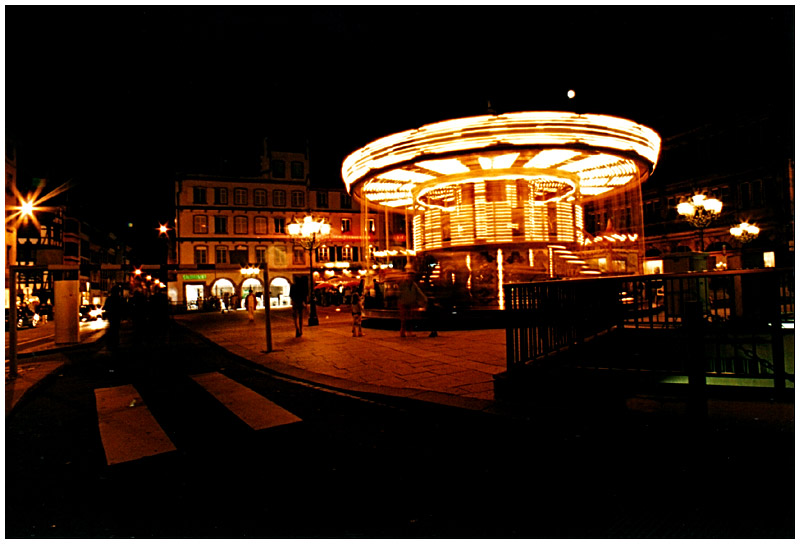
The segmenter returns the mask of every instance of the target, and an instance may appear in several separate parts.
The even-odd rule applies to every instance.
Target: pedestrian
[[[114,350],[119,347],[120,331],[121,322],[122,302],[121,290],[120,286],[116,285],[112,288],[110,296],[107,299],[105,305],[107,309],[107,314],[109,325],[107,337],[110,349]]]
[[[248,312],[248,316],[249,322],[254,323],[254,315],[256,304],[256,299],[254,294],[252,290],[250,290],[245,300],[245,306]]]
[[[291,301],[293,317],[296,333],[296,337],[302,337],[302,323],[305,305],[308,294],[308,292],[304,278],[297,278],[290,286],[290,291],[289,296]]]
[[[352,331],[353,337],[363,337],[362,328],[363,302],[361,285],[359,288],[352,290],[350,295],[351,299],[351,311],[353,319],[353,324]]]
[[[427,299],[409,273],[401,281],[397,301],[400,320],[400,336],[404,337],[408,336],[411,337],[415,336],[410,325],[411,316],[414,309],[421,307],[425,307],[427,303]]]

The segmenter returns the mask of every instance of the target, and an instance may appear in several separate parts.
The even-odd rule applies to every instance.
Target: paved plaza
[[[438,331],[438,336],[432,338],[427,330],[418,331],[415,336],[402,338],[398,331],[364,327],[364,337],[352,337],[349,306],[342,306],[340,310],[330,307],[318,309],[320,325],[312,327],[304,326],[303,337],[295,337],[290,309],[271,310],[272,352],[266,354],[266,325],[263,312],[258,312],[254,323],[250,324],[244,311],[221,314],[187,314],[176,316],[175,320],[234,354],[285,375],[334,388],[363,393],[372,393],[411,398],[478,410],[491,409],[494,403],[493,376],[505,370],[505,330],[499,329]]]

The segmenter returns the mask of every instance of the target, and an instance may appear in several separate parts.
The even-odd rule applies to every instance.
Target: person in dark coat
[[[290,286],[290,292],[289,294],[292,306],[294,324],[296,331],[296,337],[302,337],[302,323],[305,305],[308,295],[308,290],[305,282],[303,278],[297,278]]]

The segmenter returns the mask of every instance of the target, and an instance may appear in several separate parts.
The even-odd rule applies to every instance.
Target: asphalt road
[[[55,322],[51,320],[46,323],[40,323],[37,327],[18,329],[17,336],[17,341],[18,353],[22,353],[40,350],[44,347],[51,347],[55,339]],[[90,322],[83,322],[79,323],[80,333],[82,335],[90,334],[92,332],[106,327],[108,322],[101,320]],[[6,359],[8,359],[10,336],[6,326],[5,338],[6,354]]]
[[[530,416],[512,419],[407,402],[392,404],[343,395],[278,378],[239,361],[181,329],[161,327],[143,335],[127,334],[118,353],[96,347],[69,353],[70,363],[6,419],[6,538],[769,538],[794,536],[794,435],[747,428],[690,429],[681,421],[587,413],[571,410],[558,420]],[[96,389],[134,385],[144,404],[174,445],[175,450],[109,466],[100,432]],[[295,415],[302,421],[255,431],[190,376],[218,372]]]

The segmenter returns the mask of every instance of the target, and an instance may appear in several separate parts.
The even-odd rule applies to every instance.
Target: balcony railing
[[[793,387],[794,375],[793,331],[794,325],[794,269],[764,269],[684,274],[611,277],[504,285],[507,321],[507,366],[509,373],[525,366],[566,364],[570,366],[603,370],[643,371],[658,374],[660,380],[680,382],[700,369],[705,384]]]

